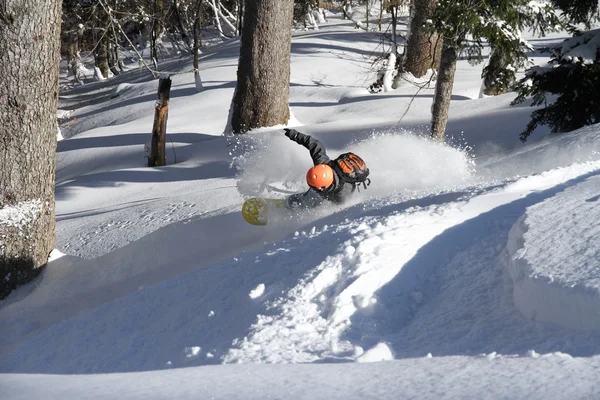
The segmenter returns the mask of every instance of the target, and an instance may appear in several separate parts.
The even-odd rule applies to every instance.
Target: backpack
[[[343,181],[353,184],[353,191],[358,184],[362,183],[365,189],[370,185],[370,180],[368,176],[370,172],[363,159],[352,152],[342,154],[334,160],[334,164],[336,171]]]

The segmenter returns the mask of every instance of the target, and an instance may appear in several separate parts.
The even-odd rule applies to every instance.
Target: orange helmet
[[[317,190],[323,190],[331,186],[334,182],[334,174],[333,169],[329,166],[325,164],[319,164],[309,169],[306,176],[307,182],[309,186]]]

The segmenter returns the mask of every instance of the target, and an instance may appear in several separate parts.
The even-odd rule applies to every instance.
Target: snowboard
[[[249,224],[261,226],[266,226],[269,220],[269,214],[272,218],[274,212],[285,209],[285,199],[257,198],[250,198],[244,202],[241,212],[243,217]]]

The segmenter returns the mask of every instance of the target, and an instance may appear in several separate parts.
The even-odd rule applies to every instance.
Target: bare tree
[[[57,130],[56,119],[60,49],[61,0],[12,0],[0,2],[0,166],[0,264],[0,298],[4,298],[17,286],[34,278],[42,267],[47,264],[49,254],[55,247],[55,221],[54,196],[56,137]]]
[[[293,0],[257,0],[247,2],[245,6],[239,63],[238,68],[237,85],[234,96],[231,124],[234,133],[244,133],[254,128],[272,126],[279,124],[286,124],[289,119],[289,108],[288,104],[289,92],[291,36],[293,12]]]

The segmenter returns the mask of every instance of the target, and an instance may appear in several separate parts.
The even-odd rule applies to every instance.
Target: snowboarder
[[[292,195],[286,199],[285,207],[289,209],[314,207],[326,200],[338,204],[344,203],[361,183],[365,188],[370,184],[369,171],[364,161],[354,153],[344,153],[333,161],[328,157],[324,146],[321,142],[308,135],[299,132],[294,129],[284,128],[285,135],[291,140],[307,148],[313,161],[314,166],[308,170],[306,177],[310,189],[306,192]]]

